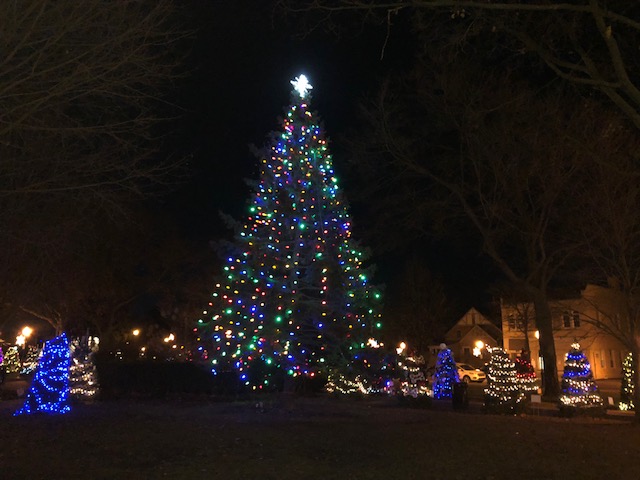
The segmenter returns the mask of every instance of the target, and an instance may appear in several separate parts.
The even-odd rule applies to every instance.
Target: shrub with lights
[[[537,380],[534,368],[530,360],[528,352],[523,351],[520,356],[515,359],[516,376],[519,389],[526,394],[536,393],[538,390]]]
[[[578,343],[574,343],[566,356],[562,378],[560,402],[560,410],[561,414],[570,416],[577,413],[582,413],[599,414],[604,412],[604,403],[595,383],[589,362],[586,356],[582,351]]]
[[[4,354],[3,363],[5,370],[6,374],[16,373],[20,372],[21,368],[21,362],[18,347],[16,346],[9,346]]]
[[[525,405],[525,396],[517,376],[516,363],[512,360],[504,349],[499,347],[489,348],[491,356],[488,366],[487,377],[488,384],[484,391],[484,407],[486,411],[493,413],[516,413],[523,410]]]
[[[326,138],[318,119],[309,106],[311,86],[303,75],[291,82],[294,87],[293,100],[283,120],[281,133],[273,134],[269,146],[262,152],[259,181],[255,185],[244,224],[237,227],[234,241],[224,267],[224,277],[216,286],[204,318],[199,321],[201,338],[210,338],[214,344],[204,344],[214,374],[232,372],[243,386],[252,390],[281,389],[286,377],[331,376],[332,384],[368,389],[380,371],[380,366],[364,362],[370,353],[370,342],[380,327],[381,293],[370,283],[371,271],[366,265],[367,256],[352,236],[352,224],[345,199],[334,172]]]
[[[456,363],[452,351],[443,344],[438,355],[435,368],[433,390],[433,397],[439,399],[452,398],[454,384],[461,382],[460,381]]]
[[[98,392],[99,386],[95,362],[95,355],[98,349],[98,345],[97,338],[89,337],[75,338],[70,344],[71,353],[70,372],[69,376],[70,392],[71,396],[78,400],[86,400],[95,398]]]
[[[22,356],[20,369],[19,371],[20,375],[31,375],[38,365],[42,353],[42,349],[35,345],[30,345],[23,351]]]
[[[70,411],[69,398],[69,384],[70,350],[69,342],[66,335],[63,334],[45,343],[42,355],[22,408],[16,411],[14,415],[41,413],[56,414],[63,414]]]
[[[391,382],[387,391],[401,399],[425,400],[432,397],[433,393],[424,370],[425,368],[425,361],[423,356],[409,350],[403,341],[396,350],[397,354],[396,362],[397,366],[396,370],[397,374]]]
[[[619,406],[619,410],[634,410],[634,398],[635,384],[634,380],[635,370],[635,363],[633,359],[633,354],[629,353],[625,358],[623,362],[622,369],[621,394]]]

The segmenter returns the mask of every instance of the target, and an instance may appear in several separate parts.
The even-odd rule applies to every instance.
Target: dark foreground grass
[[[487,415],[448,411],[403,408],[389,399],[369,401],[324,398],[268,399],[262,409],[249,401],[225,403],[209,401],[99,402],[92,405],[76,406],[70,414],[56,417],[34,416],[11,417],[12,412],[21,404],[11,401],[0,402],[0,479],[260,479],[264,480],[313,479],[383,479],[502,480],[588,479],[631,480],[640,479],[640,428],[630,421]]]

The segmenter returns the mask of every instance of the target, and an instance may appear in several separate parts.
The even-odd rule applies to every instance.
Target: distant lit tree
[[[583,411],[592,411],[596,412],[604,408],[604,403],[593,377],[590,364],[586,356],[582,351],[578,343],[573,343],[566,357],[562,379],[562,394],[560,398],[560,408],[563,413],[570,414]]]
[[[527,351],[523,351],[515,360],[516,376],[518,385],[520,390],[525,393],[535,393],[538,389],[537,380],[535,370],[531,362],[529,354]]]
[[[45,343],[41,360],[38,365],[30,387],[27,393],[23,407],[16,411],[14,415],[33,414],[37,413],[62,414],[70,412],[69,392],[70,345],[65,333]]]
[[[633,358],[633,354],[629,353],[625,358],[623,362],[622,369],[621,396],[619,406],[620,410],[635,410],[635,371],[636,367]]]
[[[97,372],[95,362],[95,355],[98,350],[98,345],[95,338],[87,337],[75,339],[70,343],[71,353],[69,376],[70,395],[74,398],[84,400],[95,398],[99,390],[99,385]]]
[[[491,358],[488,366],[487,379],[488,384],[484,391],[484,404],[486,409],[491,412],[500,413],[512,413],[523,408],[525,399],[525,395],[520,386],[517,376],[516,364],[509,356],[503,348],[498,347],[490,348]]]
[[[435,399],[451,398],[453,393],[454,384],[459,383],[460,381],[456,363],[454,359],[453,352],[443,344],[437,358],[434,375],[433,394]]]

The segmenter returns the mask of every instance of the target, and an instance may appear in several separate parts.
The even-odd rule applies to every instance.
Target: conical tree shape
[[[519,357],[515,359],[515,364],[517,381],[520,391],[526,393],[524,394],[537,392],[538,388],[535,370],[527,353],[523,352]]]
[[[69,383],[70,349],[66,334],[63,334],[45,343],[43,353],[37,366],[33,380],[22,408],[14,413],[15,415],[39,413],[62,414],[70,411],[69,398]]]
[[[235,371],[243,384],[254,389],[273,389],[283,382],[283,375],[297,376],[331,372],[356,377],[368,368],[361,353],[380,325],[380,292],[369,283],[371,274],[363,263],[368,258],[352,236],[352,224],[345,199],[338,185],[324,132],[315,114],[309,108],[309,85],[302,76],[293,82],[296,92],[284,119],[281,132],[273,135],[269,145],[262,154],[260,176],[248,208],[249,214],[243,226],[237,229],[233,251],[227,258],[223,279],[216,287],[208,312],[211,318],[200,320],[203,326],[209,326],[213,344],[211,359],[214,372]]]
[[[622,369],[621,394],[619,406],[620,410],[634,410],[635,408],[633,398],[634,400],[634,395],[635,387],[634,383],[635,363],[633,359],[633,354],[629,353],[625,358],[623,362]]]
[[[19,354],[17,346],[12,346],[7,349],[4,355],[3,363],[5,370],[7,374],[20,372],[21,367]]]
[[[520,409],[524,406],[525,395],[521,389],[517,377],[516,366],[514,361],[510,359],[508,353],[503,349],[498,347],[490,348],[491,358],[488,367],[487,377],[488,385],[484,391],[484,401],[485,409],[492,412],[501,413],[512,413]]]
[[[70,389],[70,393],[73,398],[81,400],[85,400],[94,398],[98,395],[99,387],[96,366],[94,361],[97,350],[97,344],[91,337],[75,338],[71,343],[71,356],[69,380]]]
[[[571,411],[587,409],[602,409],[604,404],[603,400],[598,391],[591,369],[590,364],[581,349],[579,343],[573,343],[571,350],[567,354],[562,379],[562,390],[560,400],[560,406],[562,411],[566,413],[571,413]]]
[[[437,359],[434,376],[433,394],[435,399],[451,398],[453,391],[453,384],[460,382],[456,364],[452,352],[449,348],[443,347],[439,353]]]

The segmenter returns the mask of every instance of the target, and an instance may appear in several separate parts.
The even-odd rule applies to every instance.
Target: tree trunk
[[[539,332],[539,338],[540,352],[544,362],[544,368],[542,376],[542,386],[544,398],[549,401],[557,401],[560,394],[560,387],[556,359],[555,343],[553,333],[553,328],[551,312],[546,296],[543,292],[536,289],[531,292],[535,309],[536,326]]]

